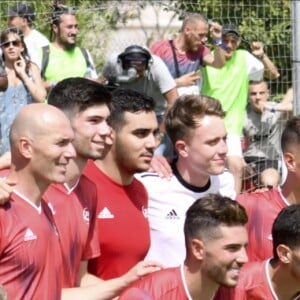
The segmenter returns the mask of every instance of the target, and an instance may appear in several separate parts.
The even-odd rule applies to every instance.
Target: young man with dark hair
[[[211,97],[199,95],[183,95],[178,98],[174,105],[168,112],[165,119],[166,130],[179,157],[172,163],[173,175],[170,180],[163,178],[153,173],[143,173],[138,176],[145,186],[149,195],[149,220],[151,232],[151,245],[146,258],[157,260],[170,268],[182,262],[185,255],[183,227],[186,212],[196,199],[201,198],[210,193],[219,193],[230,198],[235,199],[234,183],[232,175],[225,170],[225,159],[227,151],[226,139],[227,135],[223,119],[224,113],[219,102]]]
[[[194,202],[191,207],[187,210],[184,228],[186,255],[183,265],[158,271],[145,277],[133,284],[120,295],[119,300],[160,299],[169,300],[173,299],[180,300],[194,299],[209,300],[213,299],[215,293],[219,286],[233,287],[237,284],[241,267],[247,262],[247,257],[245,248],[247,244],[247,233],[245,227],[247,220],[247,216],[244,208],[232,199],[215,194],[210,194]]]
[[[300,271],[299,267],[300,253],[300,205],[296,204],[285,208],[280,212],[276,218],[272,227],[273,247],[273,257],[265,261],[248,263],[242,268],[238,283],[236,287],[232,289],[228,289],[222,288],[219,293],[219,300],[246,300],[250,299],[261,300],[294,299],[292,300],[300,299]]]
[[[157,145],[158,126],[155,113],[155,101],[151,98],[132,90],[119,89],[113,93],[112,108],[109,124],[111,124],[113,144],[104,158],[89,162],[83,173],[96,184],[98,192],[98,200],[97,223],[101,252],[101,257],[89,261],[89,271],[103,279],[107,279],[122,275],[139,261],[144,259],[150,245],[150,237],[147,210],[148,206],[148,194],[143,184],[134,177],[135,173],[148,170],[155,149]]]

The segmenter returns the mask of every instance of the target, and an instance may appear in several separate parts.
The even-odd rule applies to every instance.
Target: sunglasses
[[[1,45],[2,47],[7,48],[11,45],[15,47],[19,47],[21,45],[21,41],[19,40],[13,40],[15,41],[10,41],[6,42]]]

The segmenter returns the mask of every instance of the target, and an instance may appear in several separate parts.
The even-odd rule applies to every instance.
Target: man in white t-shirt
[[[235,195],[233,176],[225,170],[225,160],[227,152],[226,137],[227,135],[223,119],[224,115],[220,102],[210,97],[198,95],[181,95],[167,113],[165,120],[166,130],[179,157],[172,163],[173,175],[171,179],[161,178],[156,173],[142,173],[138,177],[146,187],[149,195],[149,201],[148,214],[151,232],[150,234],[151,244],[147,257],[161,262],[167,267],[178,266],[185,258],[185,248],[183,228],[186,211],[196,200],[212,193],[218,193],[234,199]]]
[[[37,53],[38,49],[49,44],[49,40],[43,34],[32,27],[35,19],[35,12],[34,8],[25,3],[20,3],[7,10],[8,20],[8,25],[11,27],[15,27],[22,31],[24,35],[24,41],[26,45],[31,61],[38,62]]]

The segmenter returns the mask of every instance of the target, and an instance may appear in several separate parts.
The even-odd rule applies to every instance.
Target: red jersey
[[[269,260],[268,261],[247,263],[242,267],[237,286],[233,288],[229,288],[221,287],[215,300],[252,300],[279,300],[273,288],[268,270]],[[294,300],[299,299],[300,295],[294,299]]]
[[[95,186],[86,176],[82,175],[77,185],[70,190],[67,185],[58,184],[54,184],[49,187],[44,196],[48,204],[52,211],[61,239],[61,246],[63,257],[63,287],[74,287],[76,284],[76,279],[78,275],[81,261],[88,260],[99,256],[100,252],[99,248],[98,235],[96,231],[97,191]]]
[[[192,299],[188,291],[183,273],[183,267],[168,268],[164,269],[150,274],[146,276],[135,282],[129,287],[120,295],[119,300],[176,300],[187,300]]]
[[[93,161],[89,161],[84,171],[85,175],[96,184],[98,195],[97,223],[101,253],[100,257],[89,261],[89,271],[102,279],[108,279],[118,277],[125,273],[139,261],[143,260],[149,248],[150,242],[150,233],[147,214],[148,202],[148,197],[146,189],[141,182],[136,179],[129,185],[124,186],[113,181],[98,168]]]
[[[250,193],[246,193],[238,195],[237,200],[241,205],[245,207],[248,217],[248,222],[246,226],[248,231],[248,236],[249,240],[247,250],[249,261],[262,261],[273,256],[273,247],[271,231],[273,223],[279,212],[284,208],[288,206],[288,203],[282,194],[279,187],[264,192]]]
[[[47,299],[51,300],[56,299],[60,299],[61,289],[61,278],[60,273],[62,261],[58,234],[56,228],[52,219],[52,215],[46,203],[42,199],[40,207],[35,206],[35,205],[16,192],[13,192],[10,197],[9,202],[0,207],[0,281],[9,295],[9,299]]]

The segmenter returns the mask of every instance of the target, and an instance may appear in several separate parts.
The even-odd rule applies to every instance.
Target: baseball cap
[[[10,18],[11,17],[17,16],[29,19],[32,21],[33,21],[35,17],[35,13],[34,8],[25,3],[20,3],[11,8],[7,9],[7,14]]]
[[[240,35],[237,25],[233,24],[224,24],[222,27],[222,35],[225,35],[229,33],[232,33],[238,36],[239,38],[240,36]]]

